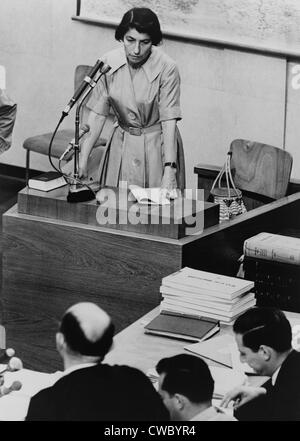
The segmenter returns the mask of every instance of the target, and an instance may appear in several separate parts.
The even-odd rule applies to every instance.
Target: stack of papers
[[[249,291],[254,287],[254,282],[246,280],[193,269],[186,267],[176,272],[163,278],[160,289],[163,299],[161,303],[161,311],[196,316],[212,318],[227,323],[231,323],[242,313],[256,304],[255,294]]]

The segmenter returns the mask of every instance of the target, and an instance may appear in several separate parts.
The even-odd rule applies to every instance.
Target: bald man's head
[[[70,350],[81,355],[91,356],[104,357],[109,350],[112,344],[114,332],[114,327],[108,314],[94,303],[83,302],[74,305],[67,310],[62,319],[60,327],[60,331],[64,336],[66,342]]]

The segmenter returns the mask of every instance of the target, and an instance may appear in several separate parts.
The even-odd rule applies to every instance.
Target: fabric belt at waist
[[[162,130],[161,125],[161,123],[158,123],[151,126],[145,127],[136,127],[126,126],[122,124],[119,123],[120,128],[126,131],[132,135],[137,136],[141,136],[141,135],[146,133],[157,132]]]

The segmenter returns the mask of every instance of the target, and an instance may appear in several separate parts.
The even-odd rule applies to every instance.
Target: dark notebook
[[[210,337],[220,330],[220,328],[218,320],[202,317],[197,318],[188,316],[172,314],[162,312],[147,325],[145,327],[145,333],[147,333],[180,339],[199,342],[204,340]]]

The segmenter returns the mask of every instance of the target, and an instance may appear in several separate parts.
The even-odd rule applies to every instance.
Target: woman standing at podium
[[[105,121],[111,110],[117,119],[107,143],[107,150],[101,161],[100,168],[101,184],[117,187],[123,181],[143,187],[160,187],[167,197],[176,198],[176,188],[183,189],[185,184],[184,164],[182,142],[176,122],[181,119],[180,98],[180,78],[178,69],[174,61],[156,46],[163,40],[159,21],[155,13],[147,8],[133,8],[126,12],[115,32],[115,38],[122,43],[121,47],[109,52],[101,59],[111,67],[110,71],[99,80],[86,106],[91,110],[88,121],[90,130],[81,148],[80,159],[80,176],[86,177],[89,155],[102,130]]]

